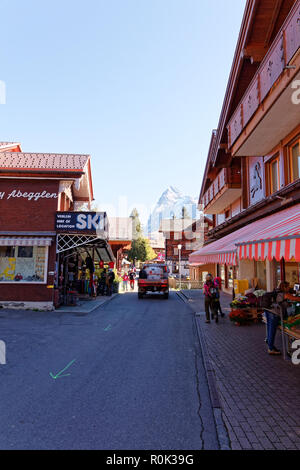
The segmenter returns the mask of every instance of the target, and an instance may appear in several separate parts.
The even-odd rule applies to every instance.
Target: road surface
[[[7,364],[0,367],[0,449],[35,449],[180,450],[219,449],[211,405],[193,315],[187,306],[173,292],[168,301],[154,295],[139,301],[136,293],[128,293],[117,297],[103,307],[86,316],[71,314],[32,312],[12,312],[0,311],[0,339],[5,341],[7,349]],[[57,379],[51,377],[50,372],[54,376],[75,360]]]

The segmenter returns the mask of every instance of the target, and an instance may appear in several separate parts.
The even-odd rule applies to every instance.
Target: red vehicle
[[[146,270],[147,278],[138,280],[138,298],[140,299],[144,297],[148,292],[156,293],[157,292],[163,294],[165,299],[169,299],[169,290],[168,269],[167,265],[163,263],[149,263],[144,266],[145,272]]]

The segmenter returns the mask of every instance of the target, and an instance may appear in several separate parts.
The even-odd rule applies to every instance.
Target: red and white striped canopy
[[[277,213],[254,222],[204,247],[200,250],[190,255],[189,261],[194,264],[199,263],[213,263],[233,265],[237,265],[237,253],[240,259],[270,260],[275,259],[279,261],[283,258],[287,261],[300,261],[300,203],[290,208]]]
[[[254,231],[251,237],[237,244],[239,257],[241,259],[270,260],[274,259],[279,261],[283,258],[287,261],[296,261],[300,262],[300,205],[298,204],[290,209],[277,213],[268,218],[267,224],[260,230]]]
[[[0,237],[0,246],[50,246],[52,242],[52,238],[40,237],[21,237],[15,236],[17,237]]]

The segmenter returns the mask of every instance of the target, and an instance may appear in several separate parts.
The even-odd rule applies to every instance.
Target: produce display
[[[248,297],[244,296],[238,296],[236,299],[231,302],[230,306],[234,309],[241,309],[250,307],[250,303],[248,299]]]
[[[287,320],[284,323],[285,328],[289,329],[290,330],[298,326],[300,326],[300,314],[293,316],[289,316]]]

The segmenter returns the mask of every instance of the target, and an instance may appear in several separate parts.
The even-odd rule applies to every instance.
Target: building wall
[[[57,210],[59,185],[59,181],[43,180],[0,179],[0,231],[51,231],[55,230],[55,214]],[[30,201],[28,197],[17,197],[21,194],[34,195]],[[39,194],[43,194],[44,191],[44,197],[38,197]]]
[[[252,280],[256,277],[255,268],[255,264],[254,260],[240,260],[239,263],[239,279],[244,280],[249,280],[249,286],[252,287]]]
[[[0,179],[0,232],[26,232],[30,235],[31,232],[46,232],[55,230],[55,215],[58,203],[59,182],[52,180],[7,179],[6,179]],[[55,270],[56,253],[56,249],[55,236],[48,251],[47,284],[35,284],[11,283],[0,284],[0,303],[12,306],[29,306],[28,302],[36,302],[36,307],[46,305],[47,303],[52,304],[54,290],[46,286],[53,286],[54,282],[54,277],[48,273]]]
[[[216,277],[217,273],[217,266],[218,265],[210,263],[212,264],[203,265],[196,267],[190,267],[190,273],[189,273],[191,281],[199,281],[201,282],[203,278],[203,273],[209,273]]]
[[[52,288],[48,288],[47,286],[53,286],[54,282],[54,279],[52,275],[48,273],[55,270],[56,250],[55,238],[54,236],[52,244],[49,248],[47,284],[19,284],[15,282],[10,284],[9,283],[1,284],[0,282],[0,304],[7,302],[11,302],[14,304],[19,304],[23,302],[47,302],[51,303],[53,299],[53,295],[54,291]]]

